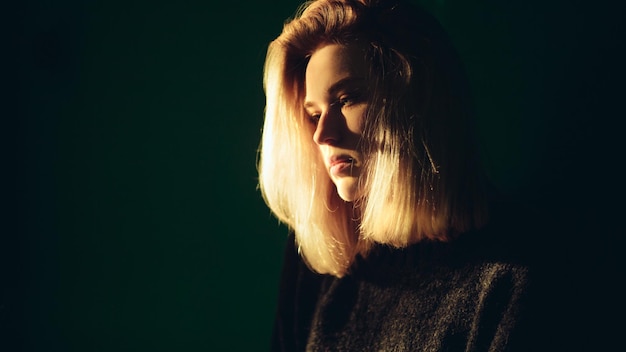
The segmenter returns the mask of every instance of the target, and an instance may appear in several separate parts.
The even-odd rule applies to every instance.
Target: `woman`
[[[268,48],[264,80],[267,104],[258,164],[261,194],[274,214],[293,231],[286,252],[273,344],[274,350],[348,351],[502,351],[521,346],[529,268],[521,262],[510,260],[498,245],[501,234],[495,234],[492,192],[481,169],[473,136],[469,95],[462,68],[442,29],[432,17],[400,0],[319,0],[307,3]]]

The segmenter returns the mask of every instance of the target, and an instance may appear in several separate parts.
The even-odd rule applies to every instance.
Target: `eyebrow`
[[[327,91],[327,94],[331,96],[336,95],[340,91],[348,87],[364,81],[364,79],[360,77],[349,76],[339,80],[331,85]],[[315,106],[315,103],[309,101],[305,101],[303,105],[305,109],[308,109]]]

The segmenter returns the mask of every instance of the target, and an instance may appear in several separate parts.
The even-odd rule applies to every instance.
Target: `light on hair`
[[[292,21],[286,24],[280,36],[269,45],[264,71],[264,87],[266,95],[266,110],[258,161],[259,187],[266,203],[278,219],[294,231],[300,254],[313,270],[341,277],[348,272],[357,255],[366,256],[373,243],[404,247],[423,240],[447,240],[457,234],[482,225],[486,219],[487,212],[484,182],[476,161],[466,121],[469,115],[461,92],[455,90],[454,70],[448,71],[445,47],[435,41],[442,40],[429,17],[403,5],[385,6],[389,1],[318,0],[306,4]],[[303,108],[305,71],[309,56],[324,43],[366,46],[369,53],[372,89],[362,145],[366,156],[360,183],[362,197],[352,203],[342,201],[326,170],[312,137],[314,128],[307,122]]]

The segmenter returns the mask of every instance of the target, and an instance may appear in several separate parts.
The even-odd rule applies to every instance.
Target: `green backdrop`
[[[0,313],[4,351],[267,351],[286,230],[272,217],[258,193],[255,164],[263,113],[262,68],[267,43],[281,31],[283,21],[294,13],[298,1],[57,1],[31,0],[13,4],[5,14],[9,38],[6,43],[3,142],[7,147],[2,238],[2,273]],[[600,121],[615,108],[606,102],[619,100],[617,72],[612,67],[621,66],[619,36],[624,26],[614,8],[567,1],[463,1],[425,0],[420,2],[438,17],[448,29],[467,65],[474,90],[485,159],[494,180],[506,193],[541,200],[537,205],[547,209],[555,205],[557,219],[597,208],[566,206],[572,201],[591,200],[590,191],[572,193],[579,182],[598,184],[602,178],[590,171],[610,158],[596,154],[611,129]]]

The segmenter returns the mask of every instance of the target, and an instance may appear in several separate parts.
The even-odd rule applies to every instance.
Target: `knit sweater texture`
[[[402,249],[378,246],[365,258],[358,257],[349,274],[341,278],[313,273],[298,254],[291,234],[286,249],[272,347],[273,351],[516,351],[536,350],[536,342],[529,333],[532,329],[527,307],[529,302],[530,270],[526,262],[516,255],[514,246],[504,246],[492,230],[467,233],[451,243],[424,242]]]

